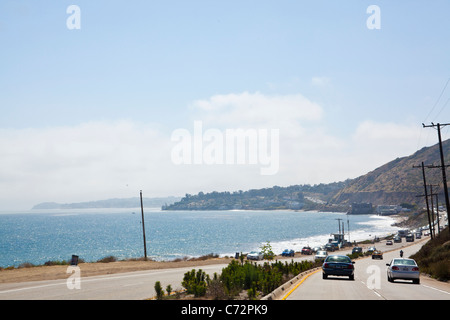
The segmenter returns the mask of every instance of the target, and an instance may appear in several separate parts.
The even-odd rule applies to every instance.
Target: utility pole
[[[142,194],[142,190],[140,190],[140,195],[141,209],[142,223],[143,233],[144,251],[144,260],[147,261],[147,257],[146,240],[145,231],[144,214],[143,205]]]
[[[440,234],[440,224],[439,209],[438,197],[438,193],[435,194],[436,198],[436,203],[437,211],[436,209],[437,218],[438,230],[438,234]]]
[[[341,234],[341,222],[340,221],[344,219],[338,218],[334,220],[338,220],[338,222],[339,234]]]
[[[446,175],[446,171],[445,167],[443,151],[442,144],[441,133],[440,128],[445,126],[450,125],[450,123],[444,124],[436,123],[438,124],[431,123],[431,125],[427,125],[423,124],[423,128],[429,127],[433,127],[433,128],[437,126],[438,136],[440,151],[441,164],[443,181],[444,189],[444,193],[445,197],[447,214],[447,218],[450,218],[449,212],[450,208],[449,198],[448,191]],[[450,233],[450,229],[449,227],[449,231]]]
[[[434,194],[433,191],[433,185],[429,185],[430,189],[431,208],[431,214],[433,229],[433,234],[434,238],[436,236],[435,227],[434,209],[433,200],[433,196],[437,194]]]
[[[348,238],[349,244],[351,242],[350,237],[350,233],[349,220],[347,215],[347,223],[348,229],[347,227],[348,233],[348,237],[349,239]]]
[[[425,196],[427,212],[428,217],[429,227],[431,239],[433,239],[432,227],[431,223],[429,206],[428,199],[427,187],[426,182],[425,172],[424,165],[424,161],[423,163],[422,161],[421,166],[413,166],[413,168],[415,168],[422,167],[423,181],[425,193],[424,197]]]

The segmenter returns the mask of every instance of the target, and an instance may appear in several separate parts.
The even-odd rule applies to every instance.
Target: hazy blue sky
[[[406,156],[423,147],[437,143],[436,130],[421,128],[421,122],[450,122],[450,73],[450,1],[229,1],[2,1],[0,5],[0,209],[26,208],[43,201],[68,202],[135,196],[143,189],[145,196],[183,195],[187,193],[234,190],[308,183],[324,183],[357,177],[397,157]],[[279,171],[275,175],[261,176],[258,165],[175,165],[171,158],[171,134],[181,127],[193,132],[194,120],[201,120],[204,128],[223,130],[238,128],[280,130]],[[80,8],[80,29],[67,29],[66,20],[72,15],[65,10],[73,4]],[[366,11],[371,4],[380,7],[380,29],[369,29],[366,23],[372,14]],[[443,132],[445,140],[450,137],[447,127]]]

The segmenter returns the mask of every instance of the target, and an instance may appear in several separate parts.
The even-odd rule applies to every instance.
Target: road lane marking
[[[429,286],[425,285],[422,284],[422,286],[438,291],[446,294],[450,294],[450,292],[449,292],[439,289]]]
[[[298,284],[294,286],[295,287],[291,289],[282,300],[285,300],[293,291],[297,289],[300,284],[301,284],[310,276],[322,270],[323,269],[319,269],[315,271],[310,273],[304,277],[303,278]]]

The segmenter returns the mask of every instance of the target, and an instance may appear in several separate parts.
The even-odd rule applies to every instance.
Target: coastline
[[[227,264],[235,259],[228,257],[216,257],[205,259],[194,259],[174,261],[120,261],[104,263],[102,262],[88,262],[79,264],[82,276],[86,277],[110,274],[138,271],[189,267],[196,268],[206,265],[219,264]],[[26,268],[0,269],[0,283],[12,283],[34,281],[50,280],[67,279],[68,275],[67,272],[68,265],[57,265],[53,266],[37,266]],[[394,224],[405,221],[406,217],[396,216],[389,216],[395,220]],[[371,242],[373,239],[358,240],[359,245],[363,247],[370,246],[366,242]],[[279,256],[274,257],[278,260],[291,259]],[[296,253],[295,257],[301,257],[301,253]],[[367,244],[360,244],[364,242]]]

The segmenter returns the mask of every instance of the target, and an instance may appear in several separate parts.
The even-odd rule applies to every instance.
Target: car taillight
[[[413,266],[412,271],[419,271],[419,268],[418,267],[414,267]]]
[[[400,269],[396,266],[394,266],[393,265],[392,270],[398,270]]]
[[[328,268],[329,266],[326,262],[324,265],[324,268]]]
[[[354,268],[353,264],[349,264],[348,266],[347,264],[347,269],[353,269]]]

